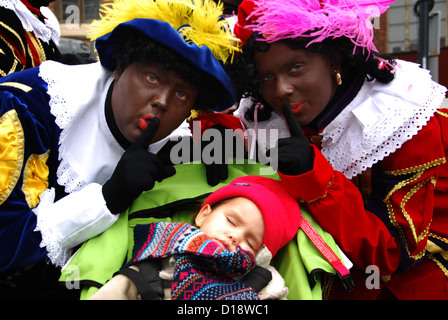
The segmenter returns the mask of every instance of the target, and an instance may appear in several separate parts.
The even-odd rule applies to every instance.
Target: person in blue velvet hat
[[[155,183],[175,174],[175,169],[169,162],[169,143],[173,137],[191,134],[185,120],[193,109],[223,110],[233,105],[235,96],[226,68],[237,50],[237,42],[222,16],[222,6],[212,1],[194,2],[189,0],[125,1],[119,0],[103,8],[101,19],[93,23],[90,36],[95,43],[99,59],[96,63],[74,66],[47,61],[37,68],[21,71],[2,78],[0,82],[0,165],[2,172],[0,183],[0,298],[71,298],[75,291],[62,292],[57,286],[59,271],[78,245],[108,229],[142,191],[152,189]]]

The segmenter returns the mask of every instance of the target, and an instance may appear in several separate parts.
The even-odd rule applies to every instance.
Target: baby
[[[256,288],[258,283],[252,281],[254,272],[260,276],[270,278],[270,273],[256,267],[256,261],[270,259],[297,234],[300,221],[300,211],[298,203],[284,190],[280,181],[258,176],[245,176],[233,180],[230,184],[215,191],[204,201],[194,220],[194,224],[161,222],[137,226],[134,232],[134,243],[133,256],[127,266],[119,271],[116,276],[91,297],[91,299],[160,299],[169,297],[173,299],[198,299],[213,300],[230,299],[251,300],[258,299],[257,292],[262,288]],[[161,273],[151,271],[157,263],[171,256],[172,275],[167,277],[165,267]],[[170,294],[163,294],[160,277],[171,279]]]

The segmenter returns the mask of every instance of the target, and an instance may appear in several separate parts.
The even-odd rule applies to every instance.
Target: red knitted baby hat
[[[253,201],[259,208],[262,213],[265,225],[264,244],[269,250],[274,258],[278,250],[287,244],[298,232],[301,216],[301,214],[298,202],[288,194],[280,181],[260,176],[245,176],[237,178],[226,186],[222,187],[214,192],[204,201],[203,205],[207,204],[212,205],[222,200],[240,196],[245,197]]]

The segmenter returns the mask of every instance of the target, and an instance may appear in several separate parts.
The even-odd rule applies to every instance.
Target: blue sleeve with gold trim
[[[58,160],[58,143],[60,130],[55,123],[54,116],[50,113],[49,100],[47,93],[47,84],[38,76],[39,68],[34,68],[9,75],[0,79],[0,171],[0,271],[19,269],[35,263],[43,259],[46,253],[45,248],[40,248],[41,236],[39,232],[35,232],[36,222],[36,216],[31,210],[38,205],[40,194],[46,189],[55,185]]]

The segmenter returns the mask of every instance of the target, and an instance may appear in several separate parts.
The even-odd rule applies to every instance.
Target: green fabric
[[[94,281],[102,285],[112,278],[113,274],[122,266],[125,257],[127,253],[128,244],[127,240],[128,224],[128,214],[127,212],[120,215],[117,221],[107,230],[100,235],[85,242],[63,269],[59,281],[72,283],[73,285],[82,281]]]
[[[296,238],[289,242],[288,245],[280,250],[272,262],[273,266],[277,269],[284,279],[289,291],[288,300],[317,300],[322,299],[322,272],[330,274],[335,274],[334,269],[321,254],[306,234],[300,229]],[[331,235],[322,229],[306,211],[302,209],[302,215],[307,219],[326,242],[341,259],[341,256],[334,240]],[[312,287],[308,278],[312,273],[315,283]]]
[[[207,195],[230,182],[237,177],[247,175],[258,175],[266,170],[266,166],[254,162],[249,163],[229,165],[229,178],[212,188],[208,185],[205,178],[205,166],[191,163],[176,166],[176,174],[158,184],[150,191],[142,193],[127,211],[121,214],[116,223],[110,228],[96,237],[85,242],[63,270],[60,281],[74,283],[79,280],[83,287],[81,299],[86,299],[96,292],[99,286],[104,285],[121,267],[132,256],[133,240],[133,229],[136,225],[162,221],[186,222],[191,223],[192,218]],[[320,276],[316,274],[316,284],[312,289],[309,284],[308,277],[312,270],[320,269],[330,273],[334,273],[330,264],[323,258],[303,231],[299,230],[297,237],[281,250],[273,260],[273,264],[285,280],[290,292],[287,298],[292,300],[305,299],[322,299],[322,289]],[[331,247],[335,248],[334,240],[329,234],[322,230],[310,216],[302,210],[302,212]],[[154,218],[151,214],[163,207],[173,218]],[[197,206],[184,205],[185,199],[191,199],[191,203]],[[269,177],[279,179],[277,173],[272,173]]]
[[[209,186],[206,180],[205,165],[190,163],[175,166],[177,173],[173,176],[164,180],[158,184],[150,191],[144,193],[134,201],[129,210],[130,212],[134,212],[146,209],[159,207],[176,201],[182,199],[190,199],[202,195],[211,193],[221,187],[226,185],[236,178],[241,176],[250,175],[260,175],[267,167],[258,163],[251,162],[247,162],[243,164],[236,164],[228,165],[228,179],[213,187]],[[274,173],[265,176],[279,180],[278,174]],[[144,194],[152,195],[150,197]]]

